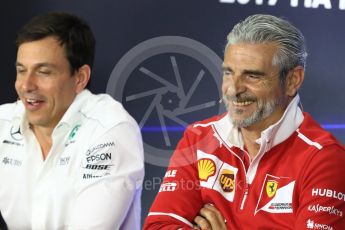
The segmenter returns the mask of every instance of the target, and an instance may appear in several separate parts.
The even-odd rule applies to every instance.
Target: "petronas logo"
[[[65,142],[65,147],[66,147],[70,144],[74,143],[75,142],[75,138],[76,134],[81,126],[81,124],[80,126],[79,124],[75,126],[71,131],[69,135],[66,144]]]
[[[71,139],[75,139],[74,138],[78,130],[81,125],[76,125],[72,130],[70,133],[69,137],[69,141]]]

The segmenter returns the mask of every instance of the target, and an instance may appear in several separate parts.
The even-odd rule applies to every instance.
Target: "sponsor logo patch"
[[[115,144],[114,142],[110,142],[106,143],[102,143],[92,147],[91,148],[87,150],[86,155],[88,156],[93,153],[100,150],[108,147],[112,147],[116,145]]]
[[[319,204],[314,204],[316,205],[310,205],[308,206],[308,210],[309,212],[320,213],[322,212],[327,213],[331,215],[335,215],[341,217],[343,217],[343,213],[342,211],[338,209],[333,206],[323,206]]]
[[[95,154],[87,157],[86,159],[88,163],[92,162],[96,162],[103,161],[111,160],[112,155],[110,154],[112,153],[102,153],[98,154]]]
[[[4,140],[3,143],[6,144],[14,145],[19,146],[25,146],[22,144],[17,142],[6,140]]]
[[[161,184],[159,191],[160,192],[170,192],[175,191],[176,187],[177,187],[177,183],[171,182],[169,183],[167,183]]]
[[[20,128],[20,126],[17,127],[13,126],[12,126],[10,131],[11,137],[14,139],[12,140],[19,141],[23,140],[23,138]]]
[[[333,230],[333,227],[325,224],[322,224],[314,222],[314,220],[310,219],[308,219],[306,225],[307,229],[320,229],[329,230]]]
[[[2,143],[11,145],[20,146],[25,146],[20,142],[23,140],[23,136],[20,129],[20,126],[12,126],[10,130],[10,135],[12,140],[5,139]]]
[[[271,198],[275,195],[278,187],[278,182],[275,180],[268,180],[266,183],[266,192],[268,197]]]
[[[236,190],[236,176],[238,169],[221,160],[215,155],[206,153],[200,150],[197,151],[197,152],[200,187],[214,190],[218,192],[227,200],[231,202],[233,201]]]
[[[292,213],[292,198],[295,181],[292,181],[292,179],[287,177],[277,177],[272,175],[266,174],[265,180],[264,180],[260,196],[256,207],[255,214],[260,211],[263,211],[271,213]]]
[[[109,170],[111,166],[114,166],[112,165],[103,165],[91,164],[87,164],[85,168],[85,169],[96,170]]]
[[[87,179],[98,178],[105,176],[103,175],[99,175],[87,174],[83,174],[83,179]]]
[[[70,157],[61,157],[58,162],[58,165],[68,165],[70,160]]]
[[[16,166],[20,166],[22,165],[22,161],[19,160],[6,157],[4,157],[2,161],[3,164],[6,165]]]
[[[233,191],[235,188],[235,173],[233,171],[225,169],[223,169],[219,178],[219,181],[221,185],[221,187],[223,191],[228,193],[229,192],[233,192]]]
[[[75,143],[75,138],[78,131],[81,126],[81,124],[80,126],[79,124],[75,126],[71,131],[69,135],[65,144],[65,148],[66,147],[71,144]]]
[[[329,189],[322,188],[324,189],[318,188],[313,188],[311,192],[312,194],[312,196],[316,196],[332,198],[338,200],[340,200],[345,201],[345,195],[344,193]]]
[[[215,175],[215,163],[210,159],[203,158],[199,160],[198,161],[198,169],[199,179],[202,181],[207,181],[209,177]]]
[[[172,178],[176,177],[177,170],[170,170],[165,173],[165,178]]]

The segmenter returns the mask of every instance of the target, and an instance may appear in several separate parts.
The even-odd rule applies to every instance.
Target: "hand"
[[[225,230],[227,229],[225,220],[219,211],[214,206],[210,204],[206,204],[200,211],[198,216],[195,217],[194,221],[196,224],[195,228],[197,229],[206,230],[213,230],[211,229],[218,230]]]

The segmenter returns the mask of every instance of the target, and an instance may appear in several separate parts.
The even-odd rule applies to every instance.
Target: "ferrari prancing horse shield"
[[[268,180],[266,184],[266,192],[269,198],[272,198],[276,193],[278,186],[278,182],[274,180]]]

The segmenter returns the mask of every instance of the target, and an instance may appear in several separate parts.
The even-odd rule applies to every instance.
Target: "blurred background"
[[[16,51],[14,42],[17,30],[28,20],[35,15],[50,11],[65,11],[73,13],[85,19],[93,29],[97,40],[96,55],[90,88],[93,93],[108,93],[123,104],[126,109],[134,116],[142,130],[145,152],[146,172],[142,197],[142,220],[146,217],[149,208],[157,192],[170,157],[187,124],[224,112],[223,105],[218,103],[220,96],[219,89],[222,79],[220,68],[226,36],[237,22],[252,14],[263,13],[284,17],[298,27],[305,35],[308,51],[306,76],[300,94],[304,110],[310,113],[322,126],[330,131],[344,144],[345,140],[345,105],[344,101],[345,69],[344,57],[345,51],[345,28],[341,26],[345,19],[345,0],[212,0],[187,0],[128,0],[124,1],[106,0],[29,0],[23,1],[14,0],[3,2],[0,23],[2,29],[0,65],[1,65],[0,104],[16,101],[17,97],[14,88]]]

